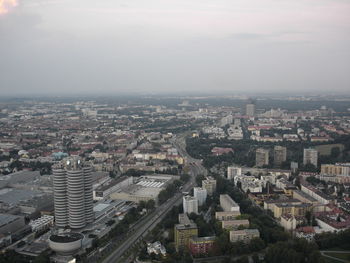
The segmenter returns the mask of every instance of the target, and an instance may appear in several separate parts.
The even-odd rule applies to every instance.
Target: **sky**
[[[140,94],[181,93],[236,93],[243,92],[262,93],[266,92],[311,93],[350,93],[350,1],[344,0],[158,0],[0,0],[0,93],[4,95],[28,95],[111,94],[116,95],[124,93]]]

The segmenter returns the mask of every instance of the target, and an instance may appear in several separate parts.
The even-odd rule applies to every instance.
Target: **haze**
[[[190,92],[286,92],[348,92],[350,85],[350,2],[345,0],[219,0],[212,1],[204,0],[112,0],[21,0],[0,0],[0,91],[3,95],[98,94]]]

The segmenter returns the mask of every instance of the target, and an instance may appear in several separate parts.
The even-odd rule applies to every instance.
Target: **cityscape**
[[[350,263],[350,1],[342,0],[214,0],[0,0],[0,263]]]
[[[340,260],[346,261],[350,228],[350,118],[349,98],[331,99],[301,97],[272,99],[239,96],[219,98],[225,102],[225,106],[218,105],[216,97],[188,98],[128,98],[127,102],[113,102],[112,98],[76,100],[60,98],[61,103],[50,99],[19,99],[1,102],[0,169],[1,173],[0,206],[2,258],[6,262],[282,262],[287,250],[291,257],[299,257],[301,250],[308,262],[328,262],[336,253],[326,251],[336,248],[342,252]],[[280,104],[280,108],[263,107],[271,104]],[[299,110],[301,102],[307,110]]]

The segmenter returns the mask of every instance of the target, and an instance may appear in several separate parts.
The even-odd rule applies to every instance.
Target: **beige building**
[[[244,230],[240,230],[230,231],[230,242],[236,242],[241,241],[245,243],[247,243],[254,238],[259,238],[260,236],[259,230],[257,229],[242,229]]]
[[[330,175],[340,175],[349,176],[350,174],[350,163],[337,163],[335,164],[322,164],[321,167],[321,174]]]
[[[174,229],[174,233],[175,247],[177,251],[187,248],[189,244],[191,237],[195,236],[196,238],[198,235],[198,230],[197,226],[194,222],[190,221],[186,214],[179,214],[179,221],[180,223],[175,225]]]
[[[283,228],[288,231],[294,230],[296,229],[298,225],[302,224],[305,220],[305,217],[303,216],[295,216],[288,214],[286,214],[281,216],[280,223]]]
[[[239,227],[242,226],[246,228],[250,227],[249,226],[249,220],[245,219],[241,220],[236,220],[226,221],[222,221],[222,228],[229,230],[235,230]]]

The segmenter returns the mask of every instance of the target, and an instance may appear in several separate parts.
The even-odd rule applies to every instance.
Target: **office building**
[[[194,187],[194,199],[195,197],[198,201],[198,205],[201,206],[204,204],[205,204],[207,196],[207,190],[205,188],[199,187]]]
[[[73,229],[78,229],[83,228],[87,224],[93,222],[94,218],[93,207],[92,169],[91,165],[82,163],[78,157],[70,157],[53,167],[54,195],[55,219],[55,223],[58,228],[64,228],[68,226]]]
[[[303,162],[304,165],[309,164],[313,164],[316,168],[318,164],[318,151],[316,149],[308,148],[309,149],[304,149]]]
[[[227,169],[227,179],[231,180],[234,179],[235,176],[241,176],[242,174],[242,169],[241,167],[229,166]]]
[[[189,196],[184,196],[183,199],[183,209],[184,213],[190,214],[193,213],[198,214],[198,201],[195,197]]]
[[[209,195],[213,195],[213,194],[216,190],[216,180],[211,177],[207,177],[206,179],[202,181],[202,187],[206,189],[207,190],[207,194]]]
[[[258,148],[256,151],[256,166],[258,167],[262,167],[269,164],[269,151],[268,149]]]
[[[287,156],[287,151],[286,147],[280,146],[275,146],[274,149],[274,165],[277,166],[281,166],[284,161],[285,163]]]

